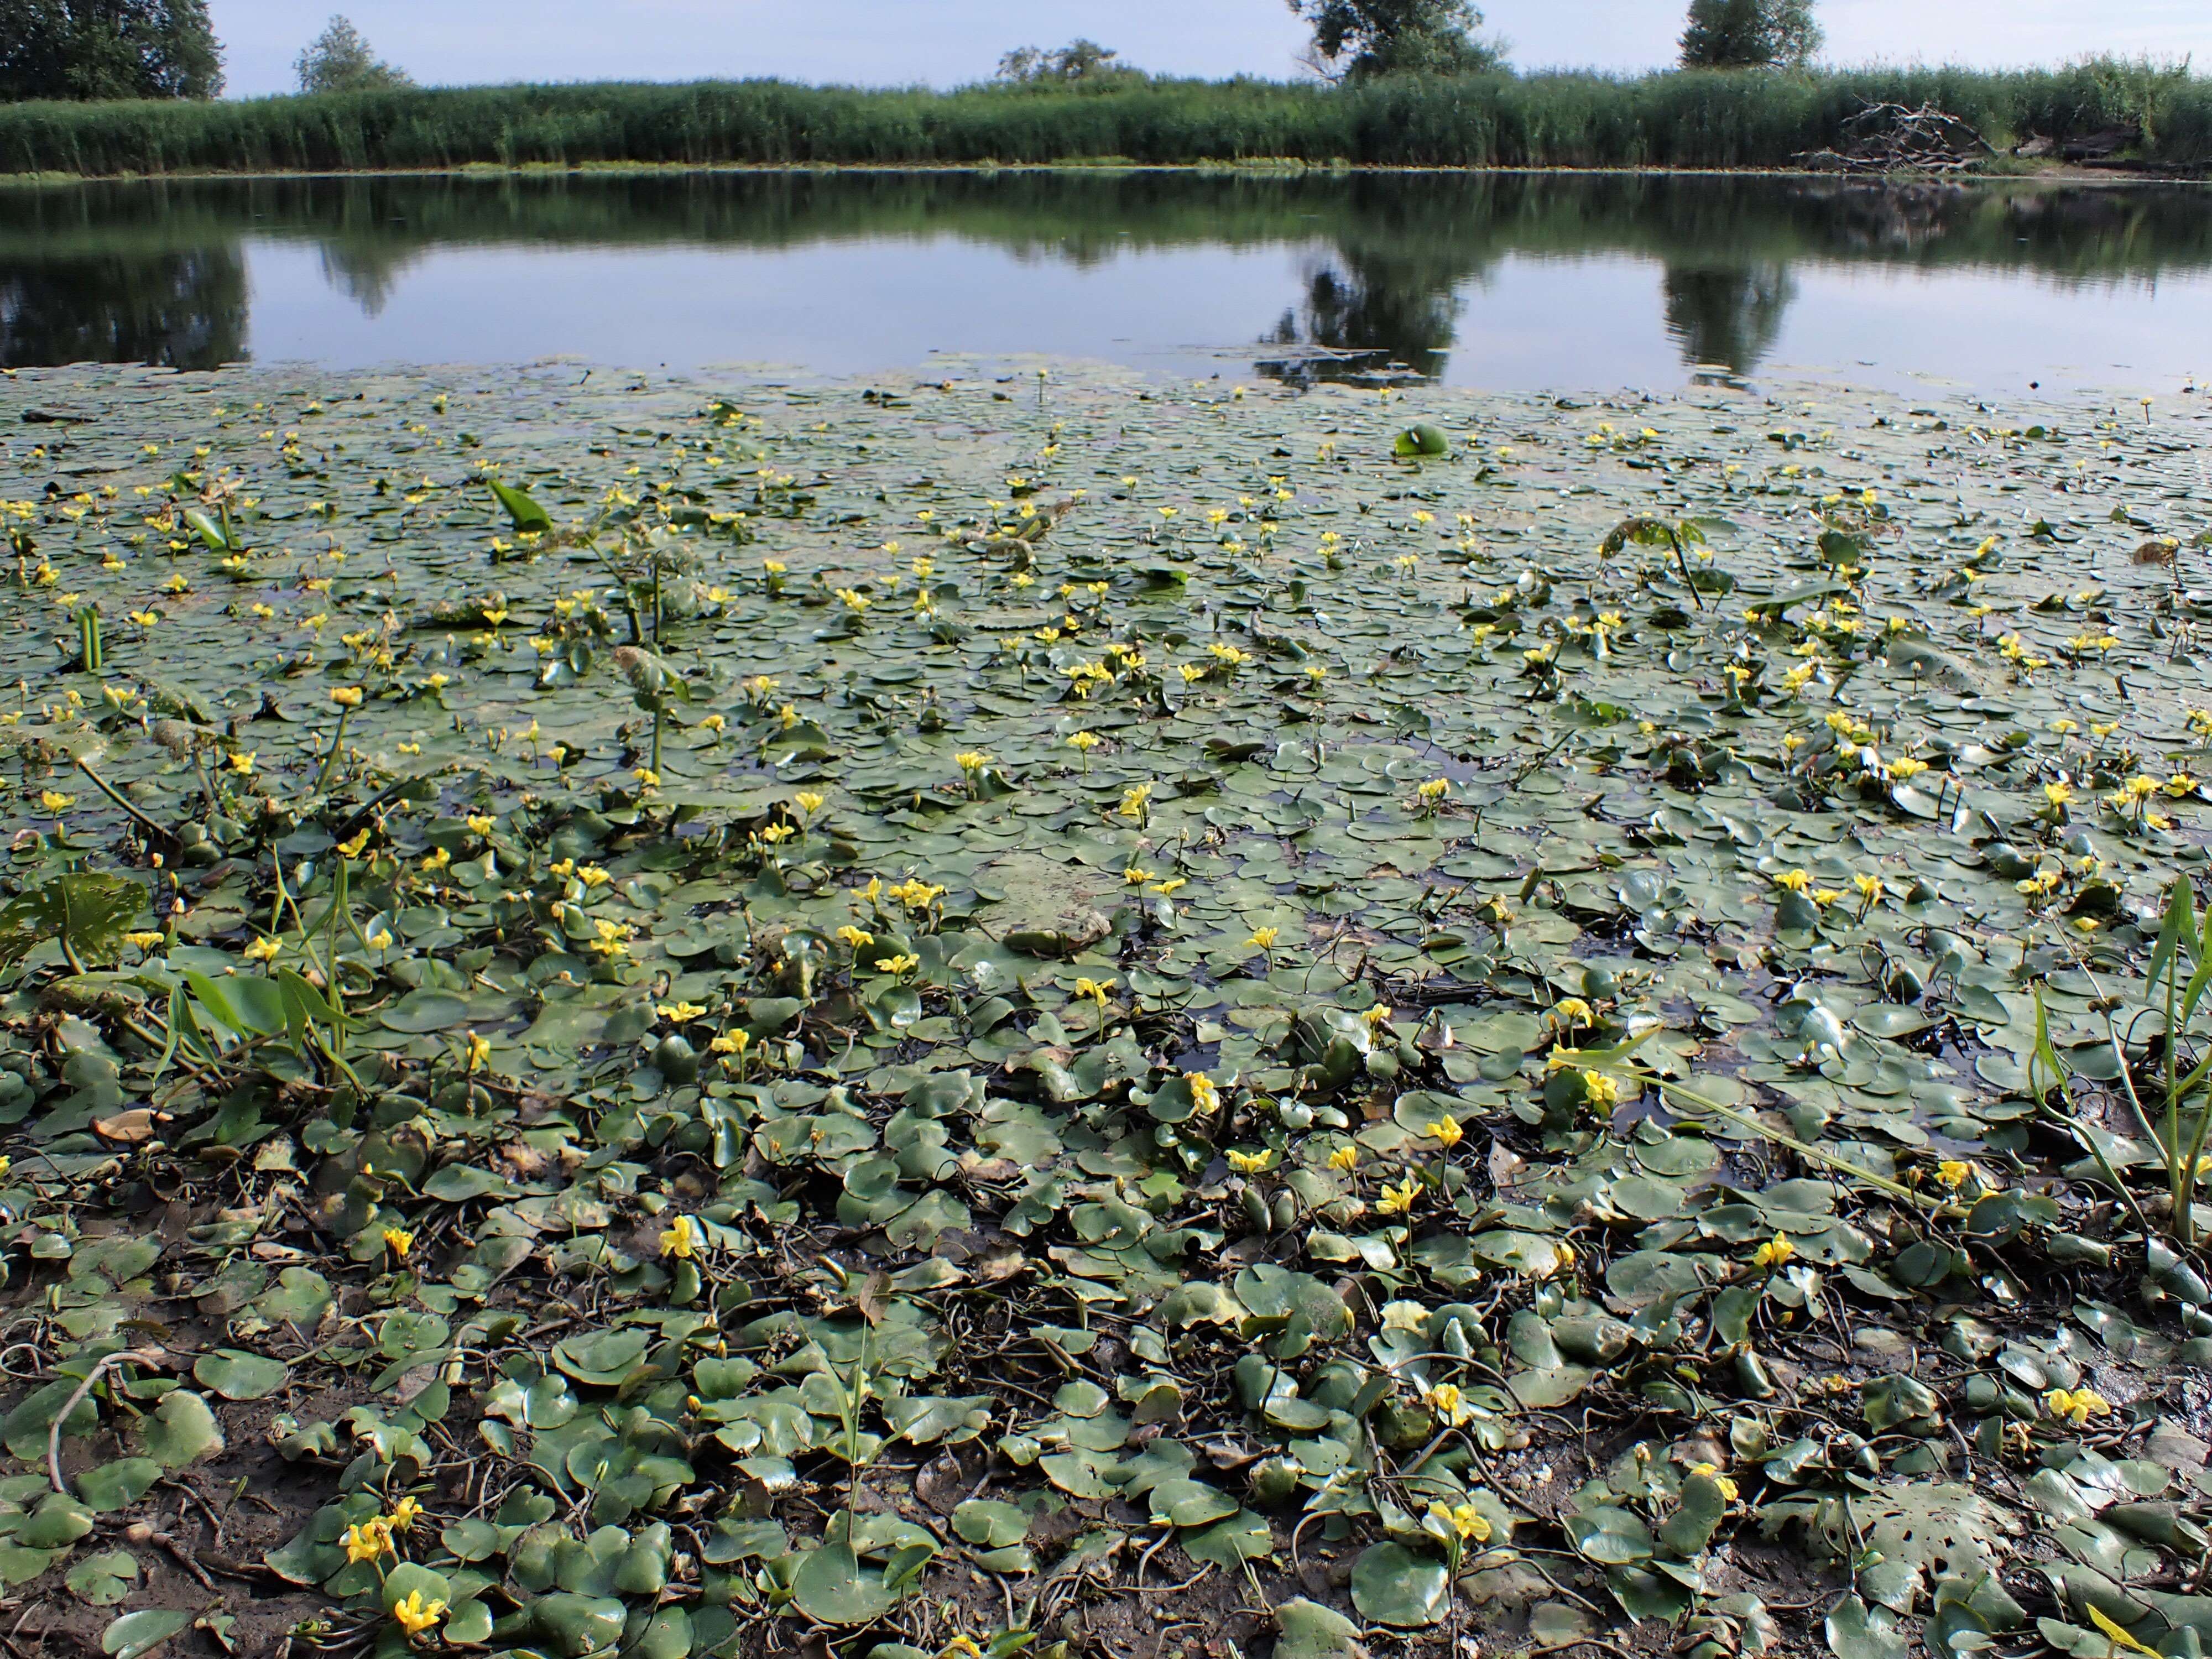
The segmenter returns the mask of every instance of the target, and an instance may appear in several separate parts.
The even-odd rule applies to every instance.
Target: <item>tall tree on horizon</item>
[[[222,52],[214,33],[205,0],[0,0],[0,100],[213,98],[223,87]]]
[[[386,90],[410,87],[415,83],[404,71],[376,58],[368,43],[347,17],[334,14],[322,33],[301,52],[294,66],[302,94]]]
[[[1499,46],[1478,39],[1474,33],[1483,23],[1483,14],[1468,0],[1287,0],[1291,10],[1313,28],[1310,65],[1331,79],[1358,80],[1393,74],[1468,74],[1502,69],[1504,57]]]
[[[1819,50],[1826,37],[1814,15],[1814,0],[1691,0],[1686,24],[1680,43],[1684,68],[1741,68],[1802,67]]]

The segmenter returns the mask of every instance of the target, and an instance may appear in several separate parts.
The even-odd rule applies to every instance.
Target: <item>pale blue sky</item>
[[[1304,36],[1280,0],[211,0],[235,96],[289,90],[292,59],[334,5],[345,10],[383,55],[427,82],[778,76],[801,80],[950,85],[988,76],[1002,51],[1020,44],[1055,45],[1081,34],[1102,40],[1138,67],[1188,75],[1287,76]],[[2194,56],[2212,67],[2212,8],[2203,0],[1821,0],[1833,60],[1929,60],[1993,65],[2055,61],[2097,52]],[[1668,61],[1685,7],[1674,0],[1497,0],[1486,8],[1491,28],[1510,38],[1517,64],[1643,69]]]

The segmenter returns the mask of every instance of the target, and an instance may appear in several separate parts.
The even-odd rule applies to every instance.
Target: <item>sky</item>
[[[292,59],[319,27],[324,4],[341,4],[380,55],[427,83],[771,76],[865,84],[957,84],[988,76],[1005,49],[1089,36],[1121,52],[1124,61],[1152,71],[1210,76],[1289,76],[1304,34],[1282,0],[210,0],[216,28],[227,46],[231,94],[246,97],[292,89]],[[2094,52],[2194,57],[2212,69],[2212,5],[2196,0],[1820,0],[1830,59],[1840,63],[1929,61],[1992,66],[2057,61]],[[1684,8],[1674,0],[1496,0],[1486,8],[1490,30],[1509,38],[1519,67],[1583,66],[1627,71],[1660,66],[1671,59]]]

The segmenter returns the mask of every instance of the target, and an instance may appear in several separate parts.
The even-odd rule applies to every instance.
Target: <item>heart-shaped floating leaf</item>
[[[41,1550],[54,1549],[72,1544],[92,1530],[96,1520],[91,1506],[76,1498],[58,1493],[48,1493],[32,1513],[18,1523],[14,1540],[27,1548]]]
[[[104,1513],[120,1510],[138,1500],[162,1474],[161,1466],[151,1458],[134,1456],[100,1465],[79,1475],[75,1481],[79,1496],[94,1510]]]
[[[144,1453],[169,1470],[176,1470],[221,1452],[225,1445],[222,1431],[206,1400],[198,1394],[179,1390],[165,1395],[154,1414],[139,1423],[138,1434]]]
[[[116,1659],[140,1659],[191,1626],[192,1613],[181,1610],[151,1608],[127,1613],[109,1623],[101,1637],[102,1651]]]
[[[843,1543],[830,1543],[805,1555],[793,1576],[792,1584],[794,1603],[808,1616],[827,1625],[863,1624],[882,1616],[896,1601],[878,1575],[861,1567],[850,1547]]]
[[[561,1370],[576,1381],[596,1386],[610,1387],[620,1384],[643,1357],[651,1342],[650,1334],[640,1328],[601,1330],[568,1338],[555,1346],[551,1357]]]
[[[194,1364],[193,1376],[202,1386],[230,1401],[251,1401],[264,1398],[283,1387],[289,1376],[289,1369],[282,1361],[234,1349],[221,1349],[202,1355]]]
[[[138,1561],[126,1551],[118,1550],[94,1554],[76,1564],[64,1580],[70,1592],[94,1606],[113,1606],[128,1597],[141,1572]]]
[[[1274,1659],[1360,1659],[1364,1651],[1359,1642],[1360,1627],[1335,1610],[1301,1597],[1279,1603],[1273,1611],[1279,1631]]]
[[[1449,1599],[1449,1576],[1442,1558],[1413,1551],[1395,1542],[1382,1542],[1366,1548],[1353,1566],[1352,1585],[1354,1606],[1366,1620],[1399,1628],[1418,1628],[1433,1625],[1442,1618]]]

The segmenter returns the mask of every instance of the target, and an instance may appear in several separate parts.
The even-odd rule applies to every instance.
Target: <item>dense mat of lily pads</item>
[[[12,631],[0,1085],[7,1272],[0,1576],[86,1643],[647,1656],[763,1652],[825,1629],[840,1651],[1158,1654],[1224,1640],[1315,1659],[1386,1641],[1756,1652],[2196,1651],[2212,1634],[2203,1513],[2212,1301],[2202,1276],[2207,758],[2205,416],[2186,408],[1997,408],[1863,397],[1554,399],[1147,385],[1073,374],[831,387],[630,380],[565,368],[529,374],[64,371],[0,383]]]

